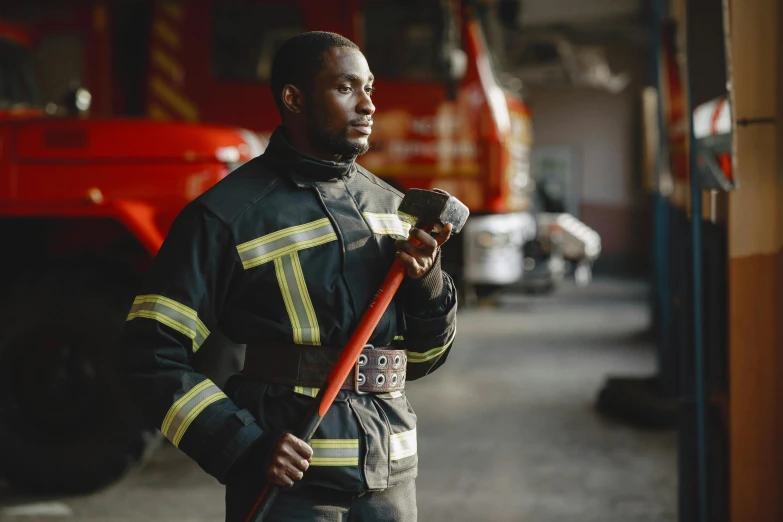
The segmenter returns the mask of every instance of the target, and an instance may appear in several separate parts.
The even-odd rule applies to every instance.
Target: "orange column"
[[[732,112],[736,120],[747,118],[775,118],[774,122],[737,126],[735,133],[736,146],[735,169],[739,187],[729,198],[730,381],[731,435],[731,515],[734,522],[783,522],[783,134],[780,127],[783,119],[783,0],[731,0],[729,4],[730,22],[729,46]]]

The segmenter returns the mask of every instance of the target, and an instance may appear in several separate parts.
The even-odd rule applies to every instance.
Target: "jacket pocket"
[[[399,395],[391,393],[380,396],[379,405],[387,416],[391,430],[388,441],[390,474],[389,479],[389,487],[415,478],[417,474],[418,456],[417,431],[416,427],[417,417],[407,398],[404,393]]]

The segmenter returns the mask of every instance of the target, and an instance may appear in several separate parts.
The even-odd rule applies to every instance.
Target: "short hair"
[[[335,33],[320,31],[313,31],[299,34],[287,40],[279,49],[273,59],[270,82],[274,98],[279,110],[283,113],[284,105],[282,99],[282,90],[286,84],[291,84],[303,89],[318,73],[325,64],[324,56],[329,49],[342,47],[354,49],[360,49],[357,45],[348,39]]]

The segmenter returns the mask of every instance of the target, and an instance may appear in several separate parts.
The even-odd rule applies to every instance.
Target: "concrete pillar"
[[[737,126],[735,133],[736,145],[735,172],[740,188],[729,197],[729,269],[731,512],[733,522],[778,522],[783,520],[783,131],[783,0],[732,0],[728,2],[730,17],[729,57],[732,89],[732,113],[736,120],[747,118],[775,118],[774,122]]]

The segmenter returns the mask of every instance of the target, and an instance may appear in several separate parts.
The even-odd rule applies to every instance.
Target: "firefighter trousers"
[[[316,486],[305,486],[291,490],[282,490],[264,522],[416,522],[417,516],[415,481],[411,481],[382,490],[357,493],[342,491]],[[257,484],[230,484],[226,489],[226,522],[245,522],[250,509],[255,503],[260,491]]]

